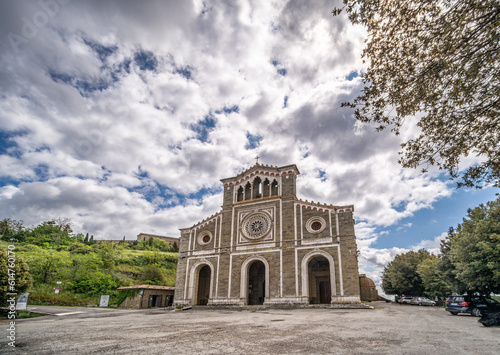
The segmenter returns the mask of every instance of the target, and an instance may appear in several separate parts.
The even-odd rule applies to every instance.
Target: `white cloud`
[[[423,176],[417,171],[402,171],[397,162],[400,139],[388,132],[377,133],[371,126],[356,122],[350,110],[340,108],[340,103],[355,97],[361,89],[360,78],[348,81],[344,78],[352,72],[362,72],[365,68],[360,58],[364,31],[351,25],[344,16],[333,18],[330,13],[335,3],[325,0],[312,5],[298,1],[239,1],[230,5],[221,1],[167,2],[101,1],[72,2],[60,7],[57,13],[16,51],[9,42],[0,42],[0,129],[11,134],[18,152],[0,155],[0,176],[8,180],[0,195],[0,215],[34,223],[63,216],[73,218],[77,230],[108,238],[132,237],[140,232],[178,235],[177,229],[188,226],[218,211],[222,202],[220,179],[235,175],[254,163],[257,152],[264,164],[278,165],[296,163],[301,171],[297,185],[300,198],[341,205],[354,203],[360,249],[365,250],[378,238],[377,228],[394,224],[450,194],[450,187],[436,179],[436,171]],[[40,8],[37,3],[3,2],[0,6],[0,31],[22,35],[23,17],[31,18]],[[151,53],[156,61],[156,70],[141,70],[134,57],[139,51]],[[247,133],[263,138],[256,149],[247,150]],[[108,56],[91,48],[85,41],[108,47]],[[413,124],[402,132],[406,138],[417,129]],[[210,128],[199,125],[207,116],[213,120]],[[368,258],[380,266],[387,257]],[[385,256],[394,254],[395,249],[383,252]],[[231,112],[222,111],[236,106],[238,110]],[[200,198],[200,189],[208,192]]]
[[[411,248],[411,249],[416,251],[421,249],[425,249],[434,254],[437,255],[439,254],[441,249],[440,250],[441,242],[448,236],[448,232],[443,232],[441,235],[437,236],[432,240],[422,240],[416,245],[412,247]]]

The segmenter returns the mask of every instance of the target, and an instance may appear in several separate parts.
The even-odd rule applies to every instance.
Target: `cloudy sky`
[[[222,200],[220,179],[234,176],[254,164],[257,153],[262,164],[279,165],[296,164],[301,172],[298,179],[298,197],[338,205],[354,203],[361,269],[379,283],[381,269],[398,253],[423,247],[435,251],[447,229],[460,223],[468,208],[495,198],[496,189],[456,190],[445,174],[402,169],[397,163],[400,141],[418,133],[411,119],[399,138],[388,132],[377,133],[373,126],[356,122],[350,109],[340,108],[340,103],[354,98],[363,87],[359,77],[365,68],[360,57],[365,34],[362,28],[352,27],[345,16],[332,17],[331,10],[339,1],[264,0],[248,1],[76,1],[60,0],[18,1],[0,0],[0,218],[21,219],[29,226],[58,217],[72,218],[75,232],[89,233],[104,239],[134,239],[139,232],[178,236],[178,228],[186,227],[220,210]],[[470,157],[463,165],[475,163]]]

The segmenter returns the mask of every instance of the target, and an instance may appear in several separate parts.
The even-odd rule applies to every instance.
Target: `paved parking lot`
[[[33,354],[239,354],[474,354],[499,354],[500,344],[500,328],[487,328],[478,323],[476,318],[466,315],[452,316],[441,308],[391,304],[383,302],[372,302],[373,310],[316,309],[264,310],[197,310],[174,312],[156,309],[135,311],[115,310],[90,310],[83,308],[59,308],[52,311],[53,315],[16,322],[16,347],[15,352],[2,340],[0,353]],[[5,330],[9,324],[4,321],[0,324]]]

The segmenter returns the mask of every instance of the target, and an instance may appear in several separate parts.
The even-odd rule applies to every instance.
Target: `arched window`
[[[278,183],[276,180],[273,180],[271,187],[271,195],[277,195],[279,194]]]
[[[245,194],[244,199],[246,200],[250,200],[251,198],[251,186],[250,182],[248,182],[245,187]]]
[[[240,186],[237,191],[237,201],[243,201],[244,196],[243,192],[243,188],[244,187]]]
[[[261,179],[260,177],[256,177],[254,180],[253,185],[253,198],[258,198],[262,197],[262,188]]]
[[[266,178],[263,184],[263,197],[266,197],[270,196],[270,181]]]

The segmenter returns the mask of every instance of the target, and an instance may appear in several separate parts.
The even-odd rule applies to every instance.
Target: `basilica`
[[[353,215],[353,205],[339,206],[311,201],[303,201],[296,196],[296,181],[299,170],[295,164],[280,167],[257,164],[235,176],[221,180],[224,189],[222,209],[217,213],[190,227],[181,229],[174,305],[253,305],[286,304],[333,304],[360,303],[360,294],[356,240]]]

